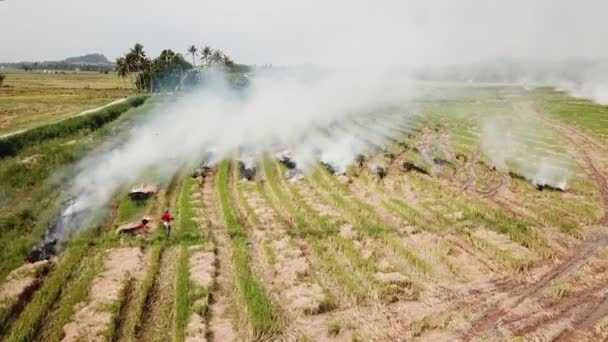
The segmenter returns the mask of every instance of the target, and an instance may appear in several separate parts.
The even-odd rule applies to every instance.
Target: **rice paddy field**
[[[51,262],[43,261],[22,265],[21,261],[43,233],[58,208],[61,191],[45,182],[59,170],[68,178],[72,165],[110,136],[126,134],[130,122],[150,111],[160,100],[153,98],[101,129],[45,141],[0,160],[0,189],[13,200],[0,201],[3,210],[15,215],[1,217],[0,239],[4,247],[0,270],[0,339],[4,341],[266,341],[391,341],[400,340],[447,341],[608,340],[608,178],[608,108],[545,88],[530,90],[508,85],[468,86],[437,86],[432,95],[419,97],[408,110],[395,108],[315,133],[331,141],[332,132],[355,127],[361,141],[386,141],[369,149],[340,175],[319,162],[302,178],[286,178],[290,165],[270,152],[256,159],[253,175],[244,173],[237,154],[193,175],[189,166],[159,184],[159,192],[144,201],[132,202],[126,190],[115,195],[101,222],[73,239]],[[135,236],[117,235],[117,227],[145,216],[152,217],[149,232]],[[167,206],[175,216],[172,233],[167,235],[158,218]],[[124,96],[125,89],[97,80],[95,91]],[[154,175],[142,175],[138,182],[155,183]],[[381,139],[388,130],[399,138]]]
[[[0,136],[16,131],[38,126],[105,105],[113,101],[127,97],[132,92],[132,86],[128,80],[121,79],[114,73],[107,74],[90,72],[71,72],[43,73],[39,71],[32,72],[8,71],[3,85],[0,89]]]

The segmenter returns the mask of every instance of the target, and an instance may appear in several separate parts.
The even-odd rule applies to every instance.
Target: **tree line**
[[[129,78],[134,87],[141,92],[175,91],[184,87],[193,86],[201,82],[202,76],[209,67],[218,68],[228,73],[242,73],[248,71],[248,66],[238,65],[227,55],[220,50],[205,46],[200,49],[193,45],[187,48],[188,54],[192,56],[192,64],[185,60],[184,56],[169,49],[163,50],[157,58],[148,57],[142,44],[136,43],[127,53],[116,59],[116,73],[123,78]],[[197,67],[197,58],[200,62]]]

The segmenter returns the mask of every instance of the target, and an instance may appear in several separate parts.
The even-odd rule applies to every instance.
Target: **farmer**
[[[169,210],[170,209],[166,208],[161,218],[162,221],[164,226],[167,231],[167,236],[169,236],[171,231],[171,222],[173,219],[173,218],[169,212]]]

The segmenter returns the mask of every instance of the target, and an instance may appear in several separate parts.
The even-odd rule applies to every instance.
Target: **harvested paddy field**
[[[132,91],[131,83],[117,77],[115,73],[106,74],[95,72],[56,72],[44,74],[40,71],[32,72],[23,72],[16,71],[6,73],[6,77],[0,90],[0,136],[21,130],[39,126],[90,110],[127,97]]]
[[[514,86],[438,88],[436,95],[417,98],[409,109],[394,108],[335,121],[255,152],[242,145],[219,158],[209,157],[218,150],[197,151],[196,166],[178,164],[165,179],[149,168],[134,176],[111,199],[98,222],[63,245],[51,262],[42,261],[20,266],[17,260],[23,251],[12,251],[12,262],[4,266],[0,288],[0,339],[8,341],[56,340],[199,341],[372,341],[604,340],[608,339],[608,141],[594,118],[608,117],[608,109],[549,89],[527,90]],[[14,230],[6,229],[5,244],[19,240],[25,250],[33,245],[62,206],[50,203],[38,210],[47,216],[46,222],[17,212],[12,220],[25,219],[32,238],[16,239]],[[30,148],[0,162],[0,167],[35,169],[48,163],[50,142],[41,142],[40,152]],[[153,100],[115,124],[114,136],[127,133],[130,121],[160,105]],[[84,145],[92,138],[99,145],[109,137],[91,133],[63,137],[57,148],[76,148],[69,141]],[[363,147],[344,164],[332,157],[346,144]],[[301,146],[313,146],[318,152],[309,164],[300,163]],[[159,220],[165,207],[174,217],[169,235]],[[156,184],[143,200],[138,197],[147,188],[139,184]],[[81,159],[84,151],[63,166]],[[47,190],[59,199],[63,194]],[[150,220],[139,226],[142,217]]]

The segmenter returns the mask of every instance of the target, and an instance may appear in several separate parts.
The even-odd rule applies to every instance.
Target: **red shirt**
[[[162,216],[162,221],[167,222],[169,222],[173,220],[173,217],[167,212],[165,212]]]

